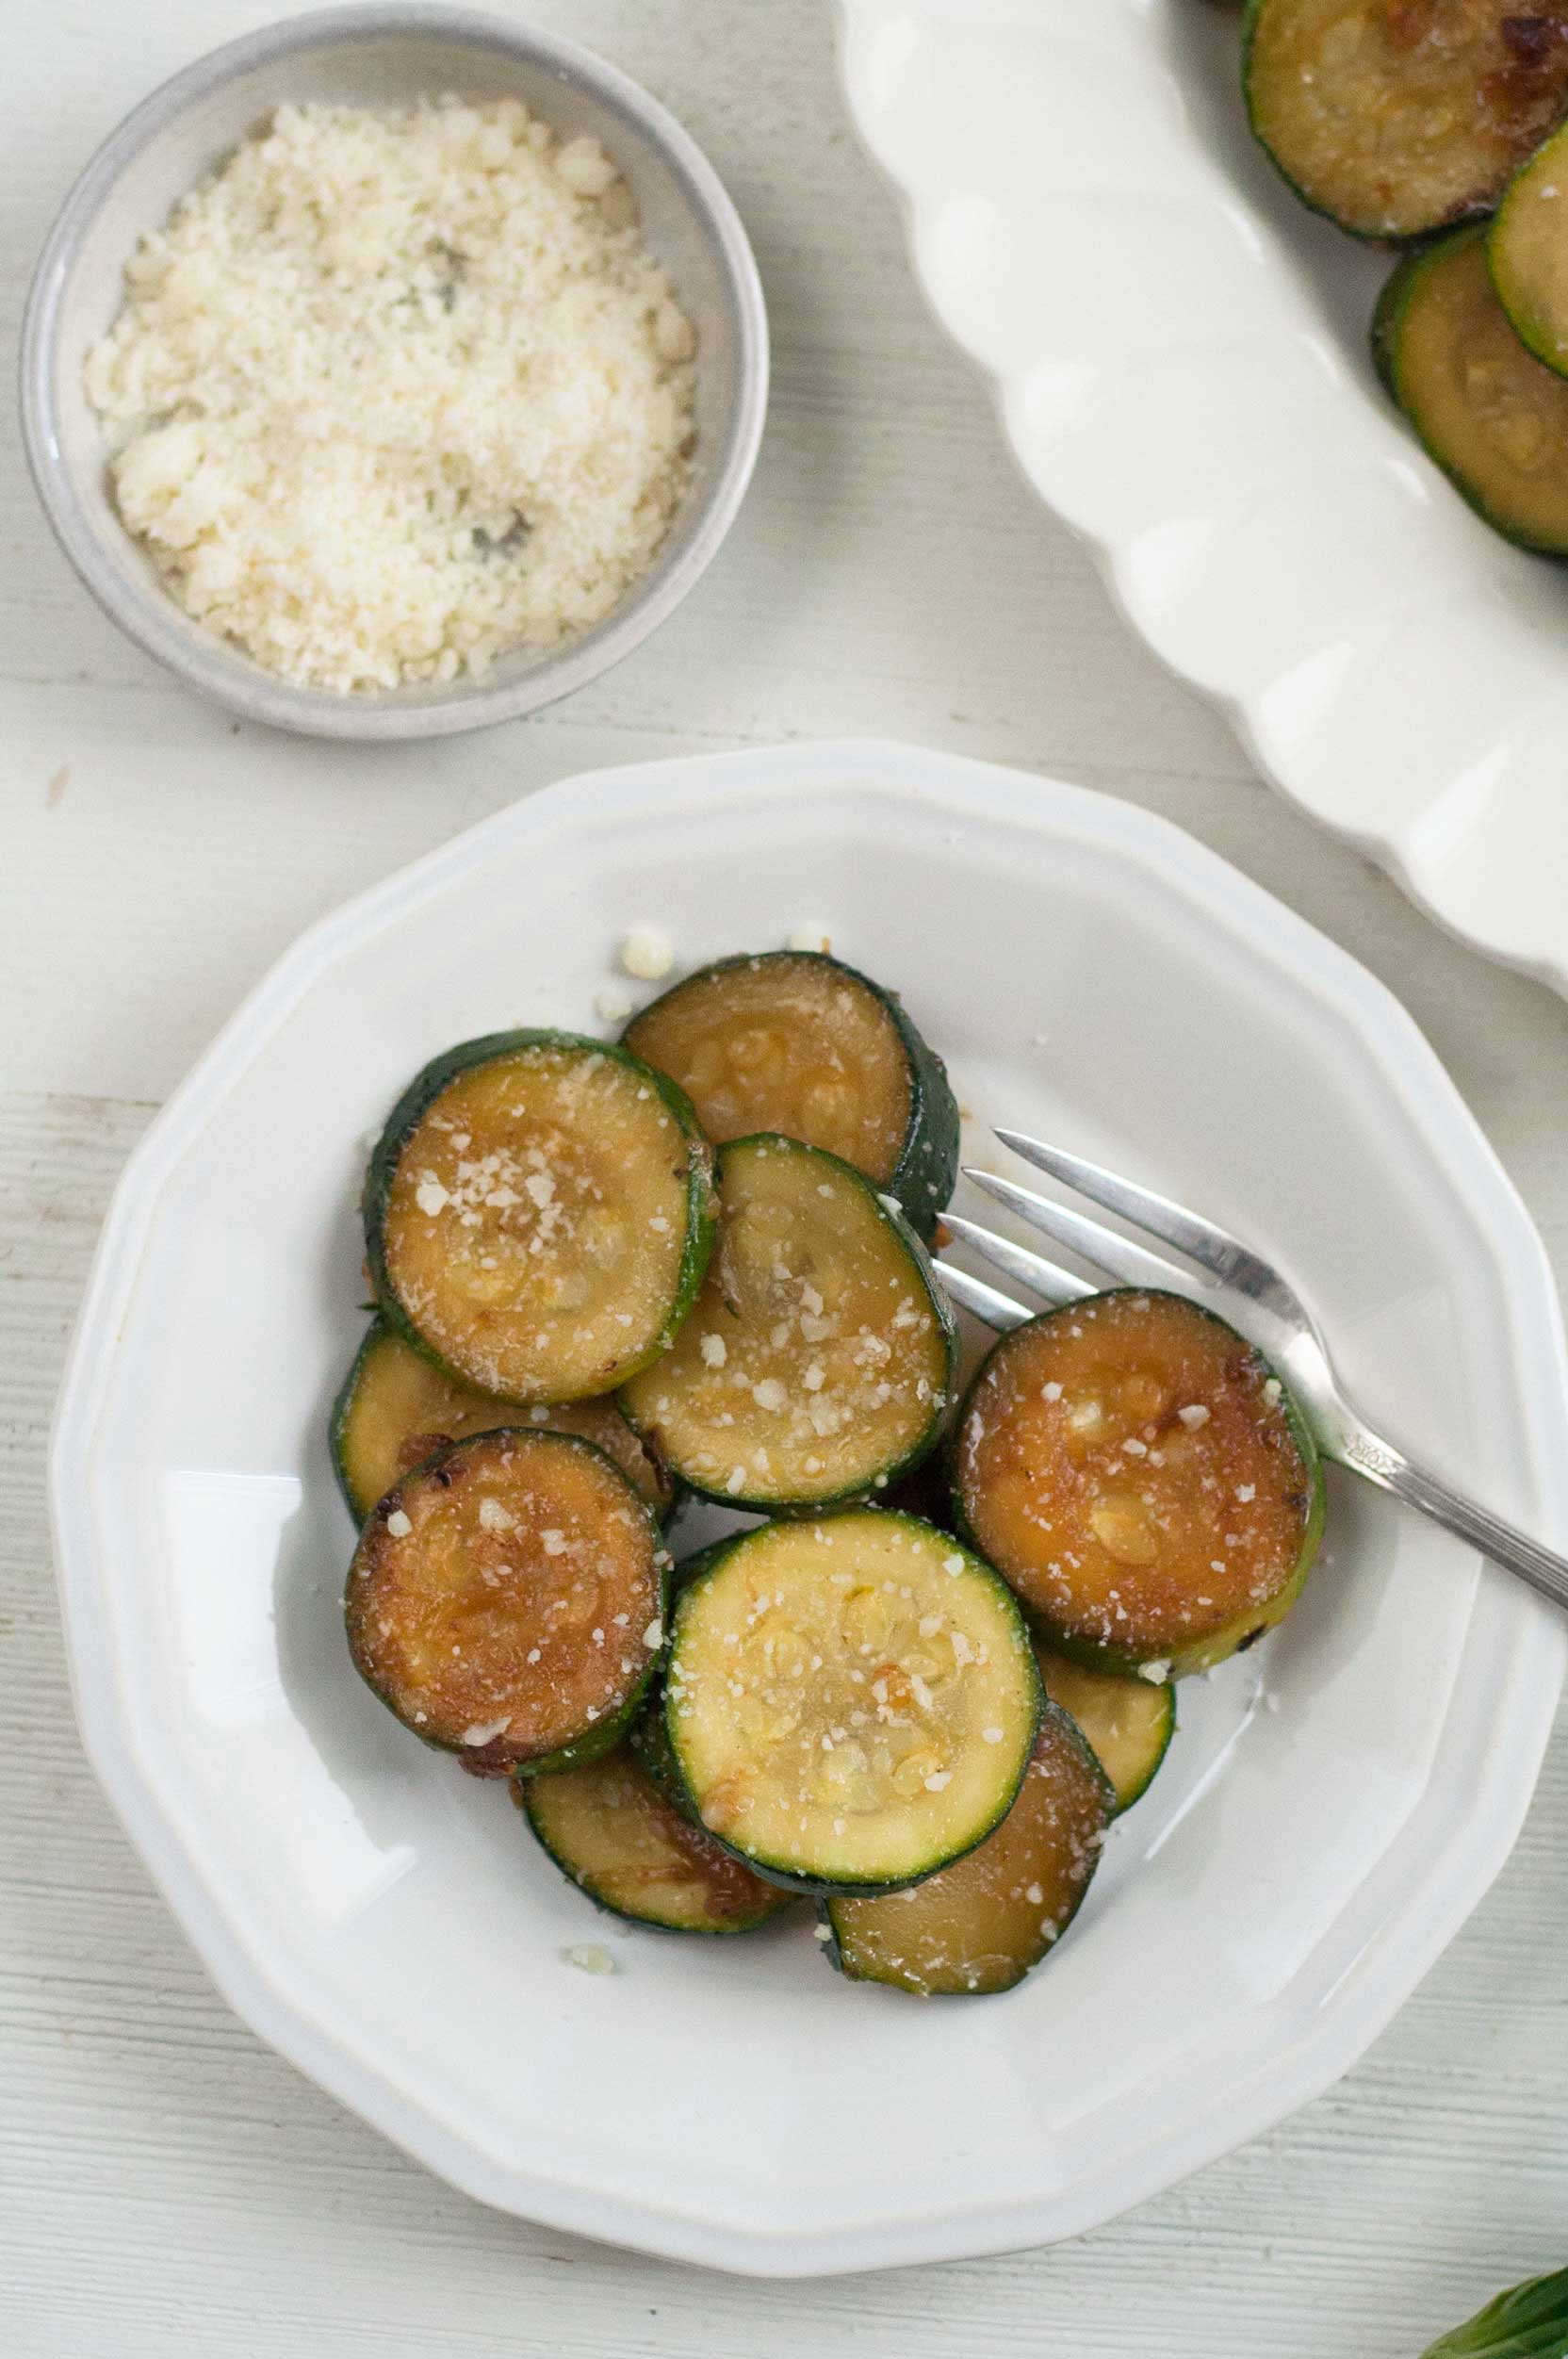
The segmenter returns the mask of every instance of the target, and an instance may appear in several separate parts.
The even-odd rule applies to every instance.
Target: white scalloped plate
[[[1568,570],[1512,549],[1472,516],[1381,397],[1367,356],[1367,325],[1391,259],[1343,236],[1297,204],[1247,131],[1237,84],[1235,11],[1199,0],[841,0],[845,85],[864,139],[907,199],[915,269],[940,320],[996,380],[1005,430],[1027,476],[1047,502],[1090,541],[1125,611],[1157,655],[1224,705],[1259,764],[1303,809],[1379,859],[1429,913],[1478,948],[1568,990]]]
[[[1268,1645],[1183,1688],[1177,1742],[1148,1796],[1118,1825],[1083,1915],[1050,1963],[1007,1997],[928,2003],[835,1977],[800,1916],[739,1941],[681,1941],[599,1918],[542,1856],[505,1795],[415,1744],[370,1697],[347,1661],[339,1597],[352,1534],[327,1461],[326,1414],[363,1319],[354,1204],[366,1133],[430,1054],[505,1023],[581,1024],[625,928],[656,916],[690,963],[824,922],[845,955],[903,989],[978,1122],[1010,1115],[1199,1203],[1282,1259],[1321,1310],[1358,1395],[1382,1424],[1544,1532],[1568,1531],[1568,1384],[1558,1309],[1543,1248],[1494,1156],[1408,1016],[1340,951],[1177,829],[1107,797],[906,747],[848,744],[684,760],[567,781],[504,811],[307,932],[226,1028],[132,1156],[107,1220],[63,1389],[51,1476],[58,1562],[78,1716],[99,1777],[235,2007],[289,2057],[429,2165],[487,2202],[582,2233],[737,2269],[796,2274],[973,2254],[1086,2230],[1275,2121],[1345,2071],[1389,2019],[1503,1862],[1524,1814],[1560,1685],[1568,1631],[1535,1598],[1379,1494],[1335,1483],[1326,1560]],[[622,1971],[594,1978],[564,1958],[580,1941],[603,1940]]]

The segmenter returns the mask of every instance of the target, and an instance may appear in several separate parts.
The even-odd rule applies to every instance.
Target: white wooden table
[[[589,764],[803,734],[890,733],[1038,768],[1149,805],[1189,827],[1344,943],[1400,993],[1443,1056],[1568,1270],[1568,1007],[1444,939],[1353,853],[1312,831],[1254,778],[1221,723],[1152,664],[1124,630],[1084,556],[1029,497],[999,446],[985,392],[931,326],[909,283],[893,205],[845,126],[825,0],[529,0],[531,16],[607,51],[678,109],[726,175],[754,236],[773,313],[776,399],[756,486],[726,553],[675,622],[606,681],[536,721],[430,748],[363,753],[259,736],[195,705],[111,631],[54,552],[8,434],[0,470],[0,2351],[7,2359],[170,2359],[170,2353],[392,2359],[886,2352],[906,2359],[1061,2351],[1076,2359],[1407,2359],[1505,2281],[1568,2260],[1568,1745],[1562,1726],[1521,1849],[1469,1928],[1356,2073],[1289,2124],[1137,2214],[1070,2248],[810,2286],[751,2285],[629,2257],[488,2214],[424,2174],[281,2063],[226,2011],[161,1906],[79,1757],[63,1668],[45,1528],[42,1452],[57,1370],[97,1226],[124,1154],[209,1034],[300,928],[339,899],[531,788]],[[150,85],[203,49],[278,14],[283,0],[10,0],[0,104],[0,332],[9,345],[45,222],[89,149]]]

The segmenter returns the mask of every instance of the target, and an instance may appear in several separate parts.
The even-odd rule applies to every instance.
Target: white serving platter
[[[1146,812],[1072,788],[910,748],[855,742],[662,762],[570,779],[504,811],[312,928],[252,996],[145,1136],[113,1201],[58,1411],[52,1483],[62,1597],[81,1730],[103,1784],[222,1990],[262,2037],[411,2153],[482,2200],[563,2228],[742,2271],[804,2274],[976,2254],[1087,2230],[1271,2123],[1343,2073],[1387,2022],[1501,1866],[1526,1810],[1564,1669],[1565,1630],[1534,1598],[1380,1497],[1333,1483],[1327,1554],[1292,1620],[1261,1649],[1181,1691],[1182,1731],[1150,1795],[1118,1826],[1086,1910],[1048,1965],[1005,1998],[924,2003],[834,1976],[803,1918],[735,1941],[679,1941],[598,1918],[533,1845],[503,1790],[469,1781],[395,1726],[349,1666],[338,1605],[351,1532],[328,1466],[326,1414],[362,1323],[355,1199],[366,1140],[412,1071],[442,1045],[513,1022],[584,1026],[627,927],[657,921],[688,965],[823,921],[844,955],[896,987],[951,1062],[975,1149],[1003,1113],[1189,1198],[1274,1254],[1319,1307],[1352,1384],[1384,1426],[1550,1538],[1568,1535],[1568,1373],[1543,1248],[1493,1155],[1408,1017],[1347,957],[1212,854]],[[565,1953],[599,1940],[620,1971],[584,1974]]]
[[[860,133],[905,196],[915,270],[940,321],[994,380],[1004,430],[1029,483],[1093,547],[1115,595],[1155,653],[1225,708],[1260,767],[1305,811],[1378,859],[1429,914],[1478,948],[1568,989],[1568,568],[1511,549],[1475,516],[1424,454],[1378,385],[1367,352],[1371,311],[1394,261],[1301,207],[1249,134],[1239,94],[1236,8],[1184,0],[840,0],[845,87]]]

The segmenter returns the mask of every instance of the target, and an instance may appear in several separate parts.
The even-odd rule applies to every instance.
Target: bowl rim
[[[56,540],[96,603],[135,644],[200,694],[249,720],[301,734],[335,740],[398,742],[453,734],[521,717],[580,688],[615,664],[669,617],[705,571],[730,528],[751,478],[763,430],[769,385],[769,334],[761,282],[744,226],[718,174],[691,136],[658,100],[608,60],[568,39],[477,9],[388,0],[384,5],[334,7],[260,28],[204,53],[150,91],[100,144],[70,189],[44,239],[27,293],[19,349],[21,434],[32,480]],[[408,697],[397,691],[356,698],[278,680],[217,636],[191,641],[172,596],[139,589],[105,555],[61,448],[55,386],[62,299],[81,242],[131,160],[194,103],[254,67],[326,46],[421,36],[494,52],[547,71],[584,93],[658,149],[715,249],[736,340],[736,395],[713,460],[688,492],[695,520],[678,549],[656,562],[607,618],[516,680]]]
[[[1245,2067],[1200,2119],[1150,2134],[1102,2174],[1053,2188],[1026,2185],[1002,2204],[959,2187],[940,2211],[893,2210],[828,2225],[694,2207],[677,2183],[635,2195],[492,2154],[462,2123],[404,2092],[352,2028],[302,1994],[276,1941],[257,1941],[188,1850],[114,1655],[115,1545],[95,1521],[99,1422],[120,1332],[164,1185],[187,1147],[320,975],[420,909],[502,843],[548,842],[593,808],[597,828],[673,807],[754,809],[758,794],[787,809],[857,789],[890,806],[921,801],[967,825],[1017,827],[1095,850],[1157,886],[1161,899],[1261,958],[1375,1064],[1380,1083],[1468,1214],[1506,1354],[1520,1368],[1519,1499],[1502,1500],[1553,1537],[1568,1533],[1568,1465],[1559,1445],[1568,1409],[1568,1351],[1545,1249],[1511,1181],[1414,1021],[1394,994],[1344,949],[1184,829],[1139,806],[1022,770],[890,741],[849,739],[657,759],[570,776],[497,812],[307,926],[230,1019],[144,1134],[115,1188],[77,1319],[53,1431],[48,1486],[68,1661],[82,1743],[111,1804],[227,2001],[278,2052],[416,2158],[481,2201],[543,2223],[669,2258],[765,2277],[801,2277],[978,2256],[1083,2234],[1158,2193],[1322,2093],[1363,2056],[1477,1905],[1512,1847],[1532,1792],[1560,1689],[1568,1632],[1544,1605],[1500,1575],[1483,1576],[1471,1612],[1497,1631],[1505,1671],[1486,1708],[1510,1733],[1454,1803],[1448,1834],[1402,1882],[1398,1904],[1341,1972],[1317,2013]]]

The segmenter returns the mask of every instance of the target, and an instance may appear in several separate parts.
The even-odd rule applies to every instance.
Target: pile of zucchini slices
[[[1322,1498],[1313,1446],[1270,1371],[1231,1329],[1176,1297],[1112,1292],[1030,1321],[996,1345],[959,1404],[956,1327],[926,1252],[956,1179],[959,1116],[943,1069],[894,998],[826,954],[790,952],[730,958],[690,976],[635,1016],[620,1043],[525,1030],[468,1041],[428,1064],[396,1106],[370,1159],[363,1206],[376,1312],[334,1410],[333,1456],[360,1535],[346,1584],[347,1636],[357,1670],[404,1727],[477,1775],[507,1777],[539,1844],[592,1901],[639,1924],[693,1933],[736,1934],[813,1903],[824,1950],[844,1974],[921,1994],[993,1992],[1015,1985],[1066,1930],[1094,1875],[1108,1824],[1148,1787],[1175,1728],[1173,1677],[1218,1662],[1287,1611],[1315,1547]],[[748,1515],[727,1536],[677,1564],[666,1532],[691,1496]]]
[[[1471,506],[1511,542],[1551,554],[1568,553],[1568,17],[1560,0],[1249,0],[1243,37],[1243,82],[1251,128],[1304,203],[1358,237],[1408,246],[1378,306],[1371,337],[1378,373],[1426,447]]]

